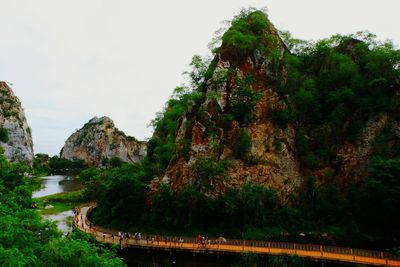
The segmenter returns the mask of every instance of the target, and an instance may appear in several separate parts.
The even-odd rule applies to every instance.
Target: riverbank
[[[83,189],[76,191],[59,193],[38,198],[34,199],[34,202],[38,210],[43,217],[56,223],[58,228],[65,236],[72,231],[74,211],[75,207],[79,206],[86,202],[84,196]]]
[[[48,176],[38,177],[31,179],[35,190],[32,194],[33,200],[33,204],[41,215],[45,218],[55,223],[58,229],[66,235],[72,231],[72,219],[74,214],[73,210],[77,206],[85,203],[84,190],[82,184],[74,176],[60,175],[52,175]]]
[[[36,207],[37,207],[42,215],[52,215],[64,212],[70,210],[74,209],[74,207],[78,206],[86,202],[84,195],[84,191],[83,189],[71,192],[66,192],[54,194],[38,198],[35,198]]]

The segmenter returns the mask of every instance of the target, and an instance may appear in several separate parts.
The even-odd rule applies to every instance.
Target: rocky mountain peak
[[[288,45],[301,45],[291,53],[266,15],[260,11],[240,13],[231,23],[231,27],[221,36],[221,47],[214,49],[215,56],[201,78],[195,76],[195,86],[180,98],[176,97],[169,102],[164,117],[158,118],[156,133],[150,143],[159,144],[173,139],[167,148],[172,147],[170,161],[164,164],[159,176],[152,181],[151,190],[156,191],[164,184],[177,191],[188,186],[193,186],[207,195],[223,194],[228,188],[241,188],[247,183],[264,186],[277,192],[281,200],[286,201],[290,195],[301,192],[310,180],[312,183],[336,186],[345,193],[349,186],[368,177],[368,167],[374,157],[387,158],[399,157],[398,119],[399,109],[399,72],[397,67],[398,55],[389,43],[381,44],[356,35],[338,36],[322,40],[314,44],[288,38]],[[174,126],[172,132],[165,125]],[[171,117],[177,122],[177,126],[171,122]],[[152,152],[150,145],[149,155],[156,154]]]
[[[111,125],[114,127],[114,123],[113,120],[106,116],[103,116],[99,118],[99,117],[96,116],[91,119],[90,119],[88,123],[91,124],[100,123],[98,124]]]
[[[118,158],[124,162],[137,163],[147,154],[147,146],[146,142],[142,142],[137,140],[133,137],[125,135],[125,133],[116,128],[113,121],[108,117],[104,116],[102,117],[94,117],[87,122],[83,127],[69,137],[66,142],[60,153],[61,157],[72,160],[82,160],[89,165],[99,166],[104,164],[107,159]]]
[[[33,143],[31,134],[31,130],[27,123],[23,108],[22,109],[21,103],[7,83],[3,81],[0,81],[0,145],[5,151],[6,157],[13,161],[18,161],[26,163],[30,166],[32,166],[33,160]]]
[[[285,70],[282,58],[289,51],[264,13],[257,11],[252,13],[241,15],[232,21],[232,25],[222,37],[222,45],[217,51],[207,73],[212,73],[205,80],[201,90],[205,96],[194,108],[183,117],[178,128],[176,138],[176,151],[163,177],[156,178],[150,187],[156,191],[162,183],[168,183],[174,190],[189,185],[194,185],[211,194],[217,194],[231,187],[240,187],[247,183],[259,184],[278,190],[283,200],[300,185],[302,176],[293,150],[295,134],[292,127],[288,127],[285,131],[276,126],[271,119],[271,110],[284,104],[274,89],[285,80]]]

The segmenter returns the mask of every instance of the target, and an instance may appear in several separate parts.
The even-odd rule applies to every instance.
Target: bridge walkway
[[[375,266],[387,266],[400,267],[400,260],[392,255],[386,252],[320,245],[279,242],[274,242],[243,240],[229,240],[219,241],[215,240],[205,244],[199,244],[195,238],[189,238],[185,237],[181,238],[164,236],[142,236],[142,239],[128,238],[123,239],[118,236],[118,232],[98,227],[91,227],[88,219],[88,215],[96,205],[89,205],[81,208],[74,218],[74,223],[77,228],[93,236],[100,242],[117,245],[123,248],[131,247],[132,248],[185,251],[196,253],[231,253],[235,254],[248,253],[279,255],[294,255],[316,259],[353,263],[370,265]]]

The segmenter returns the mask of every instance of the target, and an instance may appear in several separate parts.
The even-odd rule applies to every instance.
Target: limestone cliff
[[[30,166],[32,166],[33,158],[33,144],[30,127],[28,126],[24,111],[18,98],[14,94],[11,88],[4,81],[0,81],[0,146],[4,149],[6,157],[13,161],[17,161],[26,163]]]
[[[393,51],[371,45],[364,39],[358,40],[349,35],[320,41],[312,48],[306,46],[302,53],[290,52],[265,14],[256,11],[241,14],[232,21],[231,26],[223,35],[221,46],[215,50],[215,57],[192,92],[185,96],[189,100],[173,98],[164,113],[165,117],[159,117],[155,134],[149,143],[156,146],[174,138],[173,153],[166,170],[151,182],[150,187],[153,193],[164,184],[168,184],[175,191],[191,185],[209,195],[217,195],[232,187],[240,187],[246,183],[261,185],[276,190],[283,202],[293,193],[304,193],[311,182],[315,187],[332,186],[346,193],[350,187],[363,182],[368,178],[368,165],[377,158],[392,159],[400,156],[399,120],[400,108],[400,78],[397,55],[392,57]],[[167,120],[180,110],[173,106],[180,101],[183,110],[175,134],[163,125],[175,125]],[[382,66],[376,58],[376,54],[385,59]],[[150,155],[156,150],[149,146]],[[383,65],[386,72],[380,72]],[[292,40],[292,45],[298,41]]]
[[[271,111],[275,108],[282,106],[283,102],[274,90],[280,81],[285,80],[285,68],[279,63],[288,51],[273,25],[269,21],[265,28],[256,31],[255,36],[262,36],[261,41],[270,40],[262,46],[247,53],[241,50],[240,54],[236,53],[234,45],[223,43],[211,64],[212,75],[204,83],[202,90],[204,96],[203,100],[192,108],[182,119],[178,128],[176,140],[176,152],[166,171],[164,176],[153,180],[151,186],[152,190],[157,190],[162,183],[168,183],[174,190],[190,184],[198,184],[201,178],[196,175],[199,159],[204,159],[213,162],[228,162],[228,167],[224,174],[211,181],[205,181],[214,187],[212,194],[222,192],[229,187],[239,187],[247,182],[266,186],[277,190],[283,200],[300,185],[303,178],[295,155],[294,141],[295,135],[294,129],[291,125],[285,130],[280,129],[271,121]],[[183,143],[189,143],[188,153],[179,153]],[[254,103],[254,107],[248,107],[251,98],[258,98]],[[246,138],[250,139],[246,147],[242,140]]]
[[[107,117],[94,117],[80,129],[69,137],[66,141],[65,144],[60,153],[60,157],[72,160],[82,160],[89,165],[94,166],[98,166],[103,165],[106,159],[118,158],[125,162],[133,163],[137,163],[146,155],[147,151],[146,142],[137,141],[135,138],[127,136],[115,127],[113,121]]]

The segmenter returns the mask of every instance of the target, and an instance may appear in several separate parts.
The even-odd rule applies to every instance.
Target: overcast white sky
[[[117,127],[130,135],[143,139],[150,137],[153,129],[147,126],[157,111],[161,111],[173,89],[185,81],[181,73],[187,69],[193,54],[204,55],[208,53],[207,45],[221,25],[221,21],[228,20],[243,7],[267,7],[269,16],[277,28],[288,30],[298,39],[321,39],[336,33],[353,33],[359,30],[368,30],[378,35],[379,39],[390,39],[400,45],[400,0],[263,0],[148,0],[144,1],[126,0],[103,1],[99,0],[0,0],[0,80],[12,82],[15,94],[20,98],[33,133],[35,153],[58,154],[66,139],[92,117],[106,115],[113,119]]]

